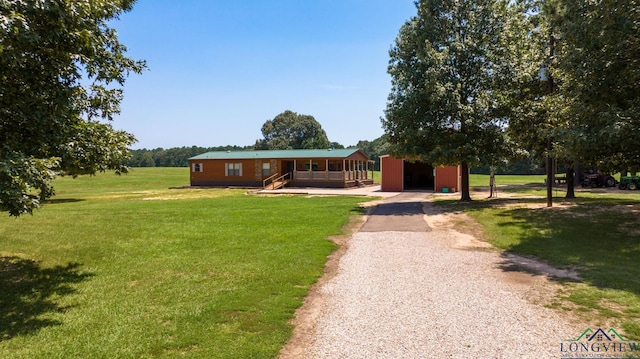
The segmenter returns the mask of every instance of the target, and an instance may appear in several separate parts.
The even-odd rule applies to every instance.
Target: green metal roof
[[[190,160],[201,159],[292,159],[303,158],[307,159],[314,158],[346,158],[359,151],[356,147],[349,149],[324,149],[320,150],[316,149],[278,150],[239,151],[215,151],[209,152],[196,156],[190,158]]]

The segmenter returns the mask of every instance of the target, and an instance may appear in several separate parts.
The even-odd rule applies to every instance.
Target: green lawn
[[[0,216],[0,357],[5,358],[270,358],[277,354],[293,330],[289,322],[311,285],[322,274],[326,256],[336,247],[325,237],[338,234],[351,216],[359,215],[362,198],[289,196],[275,197],[249,195],[243,190],[169,190],[168,187],[189,184],[189,168],[142,168],[120,177],[107,173],[92,177],[56,179],[57,196],[33,215],[16,218]]]
[[[584,280],[576,282],[563,282],[563,289],[550,305],[573,313],[595,326],[615,325],[629,337],[639,341],[640,334],[640,191],[620,191],[612,189],[583,190],[577,193],[578,199],[570,201],[563,200],[564,192],[560,191],[554,203],[555,208],[546,208],[543,189],[529,188],[522,194],[543,196],[539,199],[507,198],[474,201],[471,205],[452,201],[437,202],[445,210],[463,210],[484,227],[487,240],[497,247],[507,251],[537,257],[558,267],[575,269]]]
[[[546,175],[495,175],[495,184],[499,186],[502,185],[544,185],[545,181]],[[470,187],[488,187],[490,184],[490,175],[470,174]]]
[[[374,171],[373,174],[373,179],[375,184],[380,184],[381,182],[381,172],[379,171]]]

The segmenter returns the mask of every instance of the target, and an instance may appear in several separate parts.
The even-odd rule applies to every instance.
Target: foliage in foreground
[[[289,336],[292,328],[289,322],[311,284],[322,274],[326,257],[335,246],[324,238],[338,233],[349,217],[358,213],[360,198],[258,197],[234,190],[167,190],[169,186],[181,185],[188,181],[188,168],[137,169],[125,176],[101,174],[96,177],[58,180],[59,195],[33,216],[0,219],[0,357],[7,358],[138,358],[143,357],[176,358],[269,358],[275,356]]]
[[[134,0],[68,1],[46,1],[24,0],[20,1],[0,1],[0,211],[7,211],[13,216],[32,212],[41,201],[53,195],[52,181],[54,172],[72,175],[91,174],[107,170],[125,172],[124,162],[128,157],[128,147],[136,141],[133,135],[113,129],[110,124],[100,121],[110,120],[118,113],[122,95],[121,87],[130,72],[139,73],[145,68],[145,63],[126,58],[126,47],[119,42],[117,34],[109,25],[122,13],[131,10]]]

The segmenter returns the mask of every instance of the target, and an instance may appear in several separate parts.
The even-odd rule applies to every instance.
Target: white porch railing
[[[356,180],[369,179],[368,171],[359,170],[357,171],[294,171],[294,180],[302,180],[325,181],[352,181]]]

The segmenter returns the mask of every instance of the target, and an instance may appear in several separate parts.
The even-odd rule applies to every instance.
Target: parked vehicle
[[[586,172],[583,174],[582,187],[589,187],[593,188],[602,187],[614,187],[618,182],[614,177],[609,174],[595,173]]]
[[[623,190],[626,189],[633,190],[637,190],[640,186],[640,176],[621,176],[621,179],[619,184],[618,187]]]

